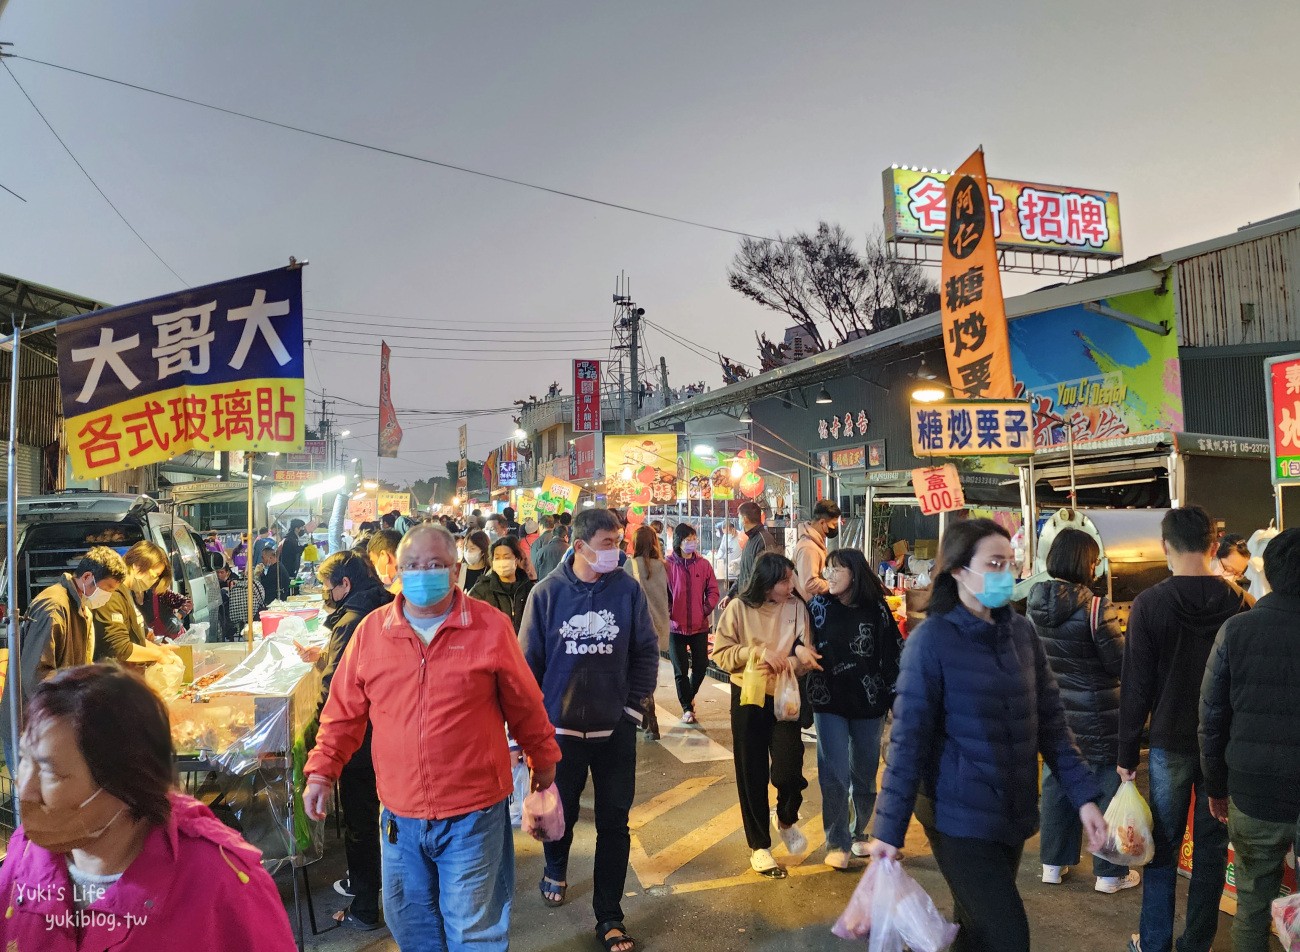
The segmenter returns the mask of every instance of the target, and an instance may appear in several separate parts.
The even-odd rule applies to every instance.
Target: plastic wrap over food
[[[218,681],[200,690],[197,695],[203,698],[224,694],[242,694],[290,696],[298,684],[309,672],[312,666],[302,661],[292,644],[268,638],[262,642],[238,665]]]

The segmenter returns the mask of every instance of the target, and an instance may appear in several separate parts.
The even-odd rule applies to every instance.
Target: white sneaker
[[[851,852],[854,857],[861,858],[868,858],[870,855],[870,840],[860,840],[852,843]]]
[[[756,872],[762,874],[767,874],[779,868],[779,865],[774,858],[769,850],[765,849],[759,849],[753,851],[751,855],[751,868]]]
[[[1132,888],[1139,885],[1141,880],[1138,870],[1130,870],[1127,875],[1120,877],[1097,877],[1094,888],[1098,893],[1113,894],[1125,889]]]
[[[783,827],[776,815],[774,810],[771,815],[773,822],[782,841],[792,856],[802,855],[807,849],[807,839],[798,828],[797,823],[788,827]]]
[[[1042,869],[1042,882],[1046,884],[1061,884],[1063,876],[1067,874],[1069,870],[1069,866],[1055,866],[1043,864]]]
[[[847,870],[850,866],[850,856],[849,852],[841,850],[832,850],[827,852],[824,861],[825,865],[834,869],[841,870]]]

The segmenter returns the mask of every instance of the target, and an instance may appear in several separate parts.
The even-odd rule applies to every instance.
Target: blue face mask
[[[441,602],[451,591],[450,569],[436,569],[424,570],[405,570],[401,571],[402,592],[408,601],[420,608],[426,608]]]
[[[977,599],[982,605],[991,609],[1005,607],[1012,599],[1015,582],[1014,574],[1009,570],[999,572],[971,573],[981,576],[983,581],[983,590],[975,595]]]

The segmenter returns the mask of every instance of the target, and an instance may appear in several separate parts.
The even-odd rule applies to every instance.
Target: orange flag
[[[953,396],[958,399],[1012,398],[1014,391],[1007,327],[982,148],[971,155],[946,182],[947,214],[942,263],[941,306],[945,352]]]

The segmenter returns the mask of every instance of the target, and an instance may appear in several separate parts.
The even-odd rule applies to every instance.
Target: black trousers
[[[956,917],[960,930],[952,948],[953,952],[1030,952],[1030,937],[1027,916],[1015,882],[1024,845],[1014,846],[989,840],[951,837],[926,826],[926,832],[938,866],[953,895]]]
[[[362,745],[341,772],[339,780],[339,795],[344,827],[344,842],[353,899],[351,909],[354,915],[368,922],[378,920],[381,885],[380,805],[370,747],[369,727]]]
[[[707,675],[709,661],[708,654],[708,632],[691,635],[670,634],[670,656],[674,671],[676,688],[683,713],[694,708],[694,700]]]
[[[597,923],[623,920],[622,900],[630,853],[629,813],[635,794],[636,762],[636,727],[630,720],[622,719],[608,739],[589,740],[557,735],[562,758],[556,769],[556,783],[564,809],[566,829],[562,840],[544,843],[546,877],[567,882],[567,872],[574,827],[579,817],[581,796],[589,773],[593,784],[596,837],[593,876],[593,907]]]
[[[780,822],[788,826],[796,822],[807,784],[802,772],[803,746],[799,723],[776,721],[772,696],[767,696],[763,707],[740,704],[740,686],[731,685],[731,716],[737,785],[746,839],[751,850],[771,849],[772,837],[768,793],[769,781],[777,790],[776,812]]]

